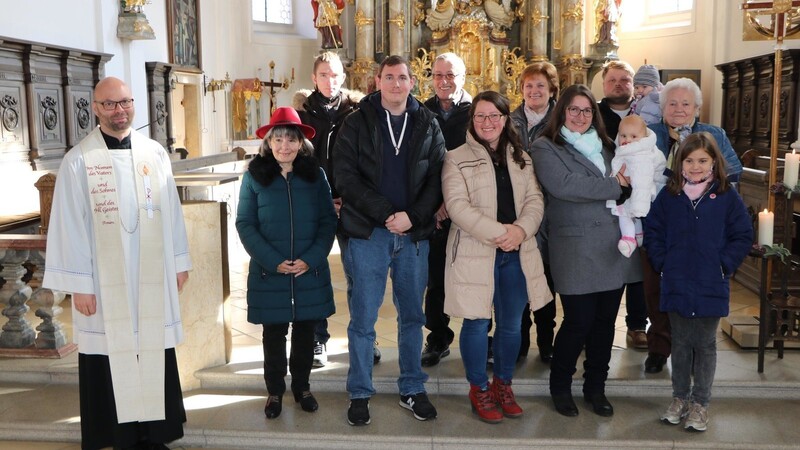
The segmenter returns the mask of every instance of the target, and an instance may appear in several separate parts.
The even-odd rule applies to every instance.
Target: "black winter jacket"
[[[323,104],[323,96],[318,91],[304,90],[296,91],[293,100],[293,107],[298,113],[303,124],[310,125],[315,129],[316,133],[311,141],[314,147],[314,154],[320,165],[325,171],[332,189],[332,198],[339,198],[338,192],[334,189],[332,158],[331,154],[337,135],[346,116],[356,109],[359,101],[365,96],[362,92],[340,89],[340,104],[333,114],[328,115]]]
[[[424,106],[434,113],[443,134],[447,150],[452,150],[462,145],[466,142],[466,138],[467,128],[470,120],[469,113],[471,107],[472,99],[471,95],[464,90],[462,97],[458,103],[453,105],[454,109],[446,120],[439,112],[440,110],[436,95],[430,98],[424,102]]]
[[[396,212],[390,202],[378,192],[382,170],[383,140],[379,134],[380,126],[376,121],[379,113],[370,101],[371,97],[381,95],[379,90],[361,99],[358,110],[346,117],[333,150],[335,183],[343,202],[340,217],[342,229],[348,237],[368,239],[375,227],[383,227],[387,217]],[[428,239],[433,231],[435,222],[434,215],[442,202],[441,183],[441,170],[445,149],[444,138],[433,113],[420,105],[412,114],[413,126],[407,159],[410,206],[406,210],[413,227],[408,231],[413,242]],[[409,97],[409,102],[418,102],[414,97]]]

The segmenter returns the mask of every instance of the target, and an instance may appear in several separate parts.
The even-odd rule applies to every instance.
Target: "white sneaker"
[[[316,368],[320,368],[326,365],[328,360],[327,355],[327,349],[325,344],[319,342],[315,342],[314,349],[314,356],[312,364],[312,367]]]
[[[697,403],[693,402],[689,409],[689,413],[686,419],[684,427],[688,430],[693,431],[706,431],[708,422],[708,413],[707,408]]]
[[[661,416],[661,421],[670,424],[675,425],[679,424],[688,413],[689,402],[685,400],[674,396],[671,403],[665,412]]]

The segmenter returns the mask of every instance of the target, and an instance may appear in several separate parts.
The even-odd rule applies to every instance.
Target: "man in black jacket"
[[[364,97],[363,93],[342,88],[346,77],[340,58],[335,52],[324,52],[315,59],[313,68],[312,81],[315,87],[313,91],[305,89],[296,92],[293,99],[293,105],[304,124],[312,126],[317,131],[312,140],[315,157],[325,172],[331,186],[334,205],[338,214],[341,204],[341,199],[334,186],[333,178],[333,159],[331,154],[338,133],[346,116],[357,109],[359,101]],[[327,362],[327,342],[330,337],[327,320],[321,320],[316,326],[314,332],[314,354],[313,367],[323,367]],[[336,234],[340,250],[343,254],[348,240],[340,234]],[[379,362],[380,352],[374,346],[374,361]],[[343,260],[343,269],[347,274],[347,268]]]
[[[414,85],[409,63],[401,56],[388,56],[380,66],[375,81],[380,90],[367,96],[360,102],[358,110],[346,118],[334,148],[334,180],[342,201],[340,216],[343,232],[349,239],[344,257],[349,268],[353,287],[349,302],[350,318],[348,329],[350,365],[347,382],[349,397],[348,422],[352,425],[370,424],[369,399],[375,392],[372,382],[372,350],[378,313],[384,297],[387,273],[391,275],[393,299],[397,309],[400,374],[398,381],[401,406],[411,411],[418,420],[435,419],[437,412],[425,393],[426,374],[421,369],[422,330],[425,320],[422,308],[423,295],[427,281],[428,240],[435,226],[434,216],[442,201],[440,173],[445,150],[444,138],[433,114],[409,94]]]
[[[602,72],[604,97],[598,104],[609,138],[616,139],[622,118],[634,113],[631,108],[634,97],[633,79],[635,74],[633,68],[627,63],[623,61],[611,61],[605,64]],[[646,330],[647,322],[647,313],[645,299],[644,286],[641,281],[626,285],[625,299],[627,312],[626,318],[627,336],[631,346],[638,349],[644,349],[648,347]],[[653,365],[646,362],[646,368]]]
[[[432,64],[434,95],[423,104],[436,115],[436,119],[442,131],[448,151],[457,148],[465,143],[472,97],[463,88],[465,82],[466,68],[462,59],[454,53],[449,52],[438,55]],[[438,364],[440,359],[450,354],[449,346],[454,338],[454,333],[449,327],[449,318],[444,312],[444,275],[446,255],[446,246],[450,223],[445,207],[443,203],[436,212],[436,229],[430,240],[430,251],[428,261],[428,282],[425,299],[426,328],[430,329],[421,358],[421,366],[428,367]]]

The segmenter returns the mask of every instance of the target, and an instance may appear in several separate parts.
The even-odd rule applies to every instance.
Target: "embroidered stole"
[[[164,333],[164,250],[160,195],[161,185],[155,154],[142,146],[147,144],[141,141],[136,134],[132,135],[132,158],[137,210],[137,222],[125,231],[120,218],[116,177],[131,176],[126,170],[114,171],[111,156],[97,128],[82,145],[92,209],[100,290],[96,297],[102,306],[118,423],[164,420]],[[134,233],[139,226],[139,280],[130,280],[126,266],[130,261],[123,256],[122,232]],[[127,285],[138,281],[138,312],[138,341],[134,331]]]

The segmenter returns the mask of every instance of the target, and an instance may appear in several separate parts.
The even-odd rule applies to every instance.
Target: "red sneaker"
[[[495,424],[501,422],[503,418],[503,413],[498,409],[493,396],[489,389],[481,390],[478,386],[472,385],[470,387],[469,398],[471,402],[472,411],[478,415],[479,419],[485,422]]]
[[[503,413],[506,417],[513,418],[517,418],[523,415],[523,411],[516,401],[515,396],[511,387],[511,381],[504,381],[494,376],[491,386],[491,391],[497,404],[501,407]]]

